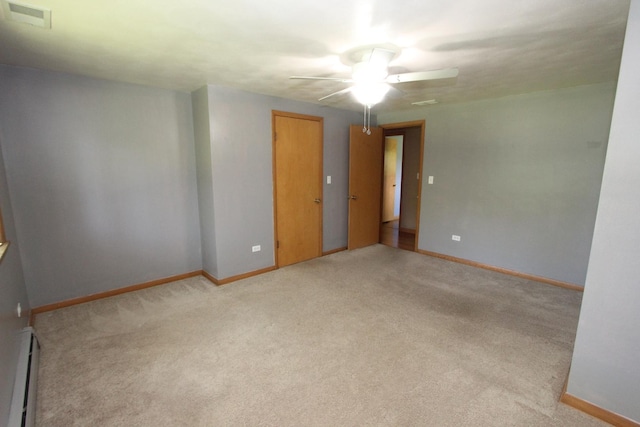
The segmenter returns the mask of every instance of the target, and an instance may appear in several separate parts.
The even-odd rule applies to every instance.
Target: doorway
[[[351,125],[350,130],[349,187],[348,249],[355,249],[377,243],[381,243],[398,248],[416,251],[419,233],[420,204],[422,163],[424,148],[424,120],[383,125],[370,128],[371,134],[363,134],[361,126]],[[384,223],[382,219],[384,184],[384,167],[385,137],[403,135],[402,166],[402,177],[400,197],[399,219]]]
[[[391,201],[383,201],[383,213],[380,228],[380,243],[400,249],[416,251],[418,239],[422,165],[424,149],[424,121],[382,125],[385,142],[385,179],[387,183],[383,188],[383,200],[393,198],[393,215],[391,215]],[[393,176],[393,166],[395,162],[395,176]],[[395,159],[392,153],[395,144]],[[401,151],[396,147],[401,144]]]
[[[322,255],[322,200],[323,118],[276,111],[272,111],[273,141],[273,165],[275,229],[276,243],[275,241],[276,266],[280,267],[308,260]]]

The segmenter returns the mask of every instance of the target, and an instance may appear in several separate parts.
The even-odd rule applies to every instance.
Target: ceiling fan
[[[400,54],[400,48],[391,44],[358,47],[350,50],[341,55],[342,62],[352,67],[352,78],[317,77],[313,76],[290,76],[290,79],[321,80],[336,81],[353,85],[339,91],[329,94],[319,99],[321,101],[334,96],[351,92],[359,103],[364,104],[365,124],[363,132],[370,133],[368,123],[370,123],[370,110],[372,106],[382,101],[385,96],[394,84],[411,82],[453,78],[458,75],[458,68],[452,68],[395,74],[388,74],[388,64]]]
[[[352,67],[352,78],[305,76],[290,76],[290,79],[317,80],[337,81],[344,83],[352,83],[353,85],[342,90],[326,95],[318,100],[321,101],[334,96],[352,92],[360,103],[371,106],[381,101],[384,96],[393,84],[451,78],[458,77],[458,68],[451,68],[395,74],[388,74],[388,64],[400,54],[400,47],[390,44],[359,47],[349,50],[340,56],[343,63]]]

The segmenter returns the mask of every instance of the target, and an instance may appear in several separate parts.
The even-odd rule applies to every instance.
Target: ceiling
[[[340,61],[341,54],[361,45],[391,43],[402,48],[402,53],[389,64],[391,74],[454,67],[459,68],[459,77],[440,81],[403,83],[395,86],[405,94],[389,97],[373,109],[379,111],[416,108],[411,102],[435,99],[442,103],[459,102],[617,80],[629,0],[322,0],[182,0],[17,0],[28,4],[51,9],[51,30],[0,19],[0,63],[67,72],[94,77],[186,91],[192,91],[206,84],[229,86],[253,92],[354,110],[361,108],[349,94],[333,97],[318,103],[318,98],[346,87],[345,82],[290,80],[290,75],[349,77],[352,69]]]

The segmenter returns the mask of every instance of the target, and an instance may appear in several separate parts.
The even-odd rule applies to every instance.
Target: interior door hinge
[[[278,250],[280,246],[280,245],[279,241],[277,241],[277,246],[276,244],[277,248]]]

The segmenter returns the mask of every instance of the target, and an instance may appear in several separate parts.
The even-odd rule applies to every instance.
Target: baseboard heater
[[[36,392],[40,346],[32,327],[26,327],[20,333],[20,351],[17,368],[9,417],[9,422],[8,427],[20,427],[35,426]]]

